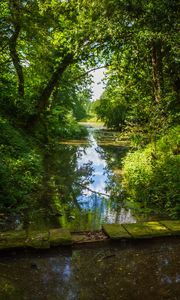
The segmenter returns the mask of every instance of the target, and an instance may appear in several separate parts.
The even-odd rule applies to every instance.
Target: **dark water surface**
[[[176,300],[180,299],[180,262],[179,258],[180,248],[180,244],[178,238],[166,238],[146,241],[130,242],[125,242],[117,244],[107,244],[101,247],[86,247],[69,250],[57,248],[51,249],[46,252],[34,252],[24,251],[1,254],[0,261],[0,300],[6,300],[66,300],[145,300]]]

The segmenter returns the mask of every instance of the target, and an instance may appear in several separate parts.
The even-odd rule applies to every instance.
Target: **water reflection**
[[[97,230],[101,228],[103,222],[110,223],[128,223],[137,221],[132,215],[131,211],[124,203],[123,194],[120,175],[113,171],[120,167],[122,158],[127,151],[127,147],[115,143],[117,137],[115,133],[90,128],[87,141],[65,141],[60,143],[57,149],[54,150],[52,155],[48,157],[45,161],[47,172],[47,178],[45,185],[44,193],[40,205],[41,213],[35,213],[34,211],[30,217],[30,226],[37,227],[42,217],[43,221],[49,226],[66,227],[72,230]],[[38,222],[34,219],[38,218]]]
[[[82,248],[66,251],[57,248],[49,250],[48,253],[37,253],[33,254],[29,252],[19,253],[14,257],[13,253],[0,257],[0,299],[5,299],[9,300],[13,299],[44,300],[55,300],[59,299],[64,300],[97,300],[101,299],[106,300],[128,300],[126,299],[139,300],[143,299],[150,300],[157,300],[161,299],[174,300],[179,299],[180,264],[179,257],[180,245],[178,239],[170,239],[166,238],[166,240],[155,240],[143,242],[118,244],[95,248]],[[31,267],[36,264],[36,268]]]
[[[74,219],[66,223],[66,227],[77,230],[88,229],[100,229],[103,222],[112,223],[120,223],[135,222],[135,218],[131,215],[131,210],[123,207],[120,195],[122,191],[120,180],[113,172],[113,166],[119,166],[122,158],[124,152],[127,151],[127,147],[113,145],[109,142],[114,142],[114,135],[109,136],[108,132],[102,131],[103,135],[102,137],[99,130],[90,129],[88,138],[89,144],[85,146],[80,145],[76,150],[77,159],[76,166],[76,177],[73,182],[75,201],[77,205],[71,212],[73,215]],[[98,143],[101,143],[105,136],[108,141],[108,145],[104,146],[99,146]],[[86,222],[83,228],[82,218],[86,219]],[[78,226],[77,219],[81,219]],[[97,139],[97,133],[99,134]],[[79,173],[80,177],[77,177]]]
[[[89,190],[84,190],[83,193],[87,195],[92,195],[92,191],[99,193],[107,194],[106,191],[106,185],[108,178],[108,174],[110,171],[109,169],[106,173],[105,169],[107,165],[106,161],[99,155],[98,150],[98,146],[96,141],[91,132],[89,136],[90,145],[79,159],[77,163],[79,167],[83,167],[85,165],[83,164],[91,163],[93,167],[93,173],[92,178],[93,176],[93,182],[88,186]]]

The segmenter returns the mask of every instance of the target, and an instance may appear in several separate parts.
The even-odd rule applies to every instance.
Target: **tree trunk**
[[[18,93],[20,97],[23,97],[24,95],[24,80],[23,69],[20,62],[20,58],[19,57],[16,49],[17,45],[17,40],[19,36],[21,28],[21,24],[20,26],[21,20],[21,16],[20,5],[19,1],[14,1],[10,0],[9,2],[11,13],[12,19],[12,23],[14,27],[14,30],[9,40],[9,45],[10,55],[18,77]]]
[[[154,98],[157,103],[160,102],[162,95],[163,84],[162,69],[162,58],[161,43],[159,42],[153,42],[152,45],[152,68],[153,86]]]
[[[39,121],[41,117],[41,115],[46,109],[48,107],[50,98],[54,90],[58,85],[60,80],[63,75],[64,72],[68,66],[72,63],[73,59],[73,55],[69,54],[66,54],[63,59],[62,61],[52,75],[46,85],[37,101],[36,112],[35,114],[28,119],[27,128],[29,128],[29,129],[35,126]]]

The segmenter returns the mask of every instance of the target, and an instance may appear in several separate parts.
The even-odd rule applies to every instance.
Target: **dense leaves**
[[[77,0],[66,1],[52,0],[5,0],[0,3],[0,87],[1,94],[0,103],[2,160],[1,161],[1,189],[2,195],[1,208],[17,208],[30,203],[31,197],[41,184],[47,184],[45,176],[46,170],[46,157],[60,138],[77,137],[86,133],[76,122],[87,116],[87,110],[91,96],[90,87],[91,79],[86,71],[90,68],[107,65],[108,82],[105,92],[95,106],[99,117],[111,128],[131,131],[134,141],[142,147],[160,140],[167,131],[178,123],[180,82],[178,71],[179,67],[178,32],[178,6],[177,1],[161,0],[150,0],[146,1],[128,0],[97,1]],[[162,170],[170,168],[167,191],[171,181],[171,166],[174,171],[177,165],[176,158],[168,157],[162,162]],[[153,170],[153,177],[162,188],[160,173],[161,164],[157,164]],[[147,175],[147,182],[152,179]],[[159,203],[163,203],[159,195]]]
[[[173,217],[179,217],[180,211],[180,189],[179,184],[180,178],[179,174],[180,162],[179,148],[180,138],[179,131],[179,126],[169,130],[167,134],[157,141],[156,144],[152,143],[147,145],[143,150],[139,150],[128,154],[124,161],[124,186],[126,189],[131,200],[135,200],[141,204],[145,208],[150,208],[154,211],[158,211],[162,213],[162,211],[167,212]]]

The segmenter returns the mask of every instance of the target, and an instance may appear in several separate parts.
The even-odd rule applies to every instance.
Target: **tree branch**
[[[23,97],[24,95],[24,80],[23,69],[21,65],[20,61],[16,48],[17,44],[17,40],[19,36],[21,28],[20,24],[20,20],[19,3],[15,1],[10,1],[10,6],[12,18],[13,21],[12,22],[14,27],[14,31],[11,36],[9,40],[9,45],[10,55],[12,59],[18,78],[18,92],[19,96]]]
[[[41,114],[43,113],[48,106],[49,104],[49,100],[51,95],[54,90],[55,87],[57,87],[58,83],[67,67],[72,63],[73,59],[73,55],[71,54],[66,54],[63,59],[50,78],[37,101],[36,114],[30,117],[30,118],[28,121],[27,127],[36,125],[40,119]]]
[[[40,113],[47,107],[49,103],[49,99],[54,89],[57,85],[65,70],[70,64],[72,62],[73,56],[70,54],[68,54],[64,56],[63,60],[59,65],[52,75],[49,81],[46,86],[43,90],[38,101],[38,112]]]
[[[97,70],[111,66],[112,65],[103,65],[105,66],[98,67],[91,69],[76,77],[72,78],[72,80],[76,80],[81,78],[94,71]]]

